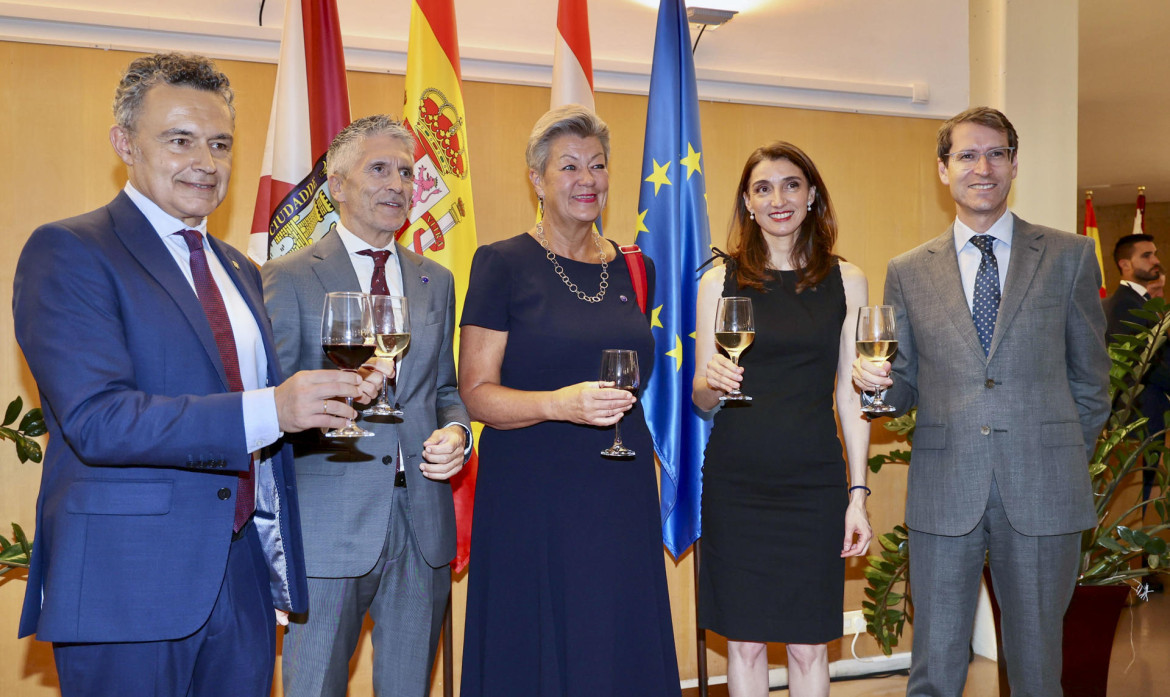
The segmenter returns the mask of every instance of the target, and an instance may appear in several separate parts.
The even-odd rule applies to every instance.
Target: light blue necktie
[[[990,235],[976,235],[970,238],[970,242],[982,252],[982,258],[976,275],[972,306],[972,316],[977,333],[985,354],[989,352],[1001,298],[998,263],[993,250],[994,237]]]

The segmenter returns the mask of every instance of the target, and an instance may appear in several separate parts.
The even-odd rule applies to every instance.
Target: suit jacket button
[[[985,425],[980,428],[980,433],[985,436],[989,435],[991,432],[991,428]]]
[[[231,496],[231,490],[228,488],[221,488],[217,493],[218,498],[221,500],[228,500]]]
[[[393,464],[393,457],[390,455],[384,455],[381,462],[385,465],[389,465]]]
[[[995,385],[995,381],[992,379],[987,379],[985,383],[985,387],[988,389],[992,389]]]

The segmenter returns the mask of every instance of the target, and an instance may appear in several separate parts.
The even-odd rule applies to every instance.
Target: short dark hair
[[[944,122],[937,133],[937,158],[945,161],[951,151],[952,143],[952,133],[955,127],[962,123],[973,123],[987,127],[1007,135],[1009,147],[1013,148],[1012,155],[1013,160],[1018,153],[1018,135],[1014,127],[1003,113],[995,109],[983,106],[969,108]]]
[[[216,68],[215,64],[209,59],[201,55],[174,53],[158,53],[138,58],[131,62],[124,72],[116,89],[113,107],[116,124],[133,133],[141,105],[148,91],[157,84],[164,84],[186,87],[219,94],[225,101],[234,123],[235,113],[233,102],[234,96],[228,77]]]
[[[1120,270],[1120,261],[1132,258],[1134,248],[1138,242],[1154,242],[1153,236],[1146,234],[1141,233],[1126,235],[1120,238],[1115,245],[1113,252],[1113,260]]]

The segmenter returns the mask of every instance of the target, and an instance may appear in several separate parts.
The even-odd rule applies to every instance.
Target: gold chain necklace
[[[593,231],[594,241],[599,252],[601,267],[599,290],[597,294],[591,296],[583,293],[564,271],[556,255],[551,251],[549,243],[543,231],[543,221],[539,221],[536,226],[537,235],[539,242],[546,252],[546,257],[553,265],[555,271],[569,290],[581,300],[590,303],[598,303],[602,301],[608,287],[608,266],[601,237],[596,230]]]

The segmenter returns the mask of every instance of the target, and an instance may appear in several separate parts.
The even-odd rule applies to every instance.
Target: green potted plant
[[[1170,528],[1170,494],[1168,490],[1166,430],[1147,433],[1145,417],[1134,418],[1137,400],[1144,387],[1140,382],[1157,358],[1170,330],[1170,305],[1158,297],[1133,313],[1150,325],[1126,322],[1133,334],[1110,337],[1109,351],[1112,362],[1109,394],[1113,408],[1096,444],[1089,467],[1098,523],[1082,534],[1081,561],[1077,594],[1082,596],[1093,596],[1093,589],[1112,587],[1117,607],[1108,631],[1095,631],[1094,638],[1105,640],[1103,679],[1107,676],[1109,653],[1117,614],[1130,588],[1141,588],[1140,578],[1152,573],[1165,574],[1170,566],[1167,543],[1158,534]],[[887,656],[897,644],[906,622],[913,619],[913,602],[907,581],[910,561],[908,534],[904,526],[897,526],[891,531],[877,536],[877,552],[868,557],[866,597],[863,607],[868,629]],[[1123,499],[1121,494],[1147,470],[1154,472],[1157,495],[1147,502]],[[903,438],[912,449],[916,413],[912,411],[883,424]],[[896,450],[869,458],[870,469],[876,473],[886,464],[910,464],[910,450]],[[1066,619],[1066,651],[1087,641],[1070,637],[1070,624],[1076,625],[1074,614],[1079,599],[1075,596]],[[1083,668],[1086,662],[1065,660],[1065,670]],[[1105,601],[1097,598],[1085,602],[1096,609]],[[1099,692],[1104,695],[1104,681]]]
[[[31,460],[38,463],[42,461],[42,450],[40,444],[33,439],[44,434],[46,430],[41,409],[37,408],[30,409],[20,420],[18,425],[13,426],[23,409],[23,400],[18,396],[7,407],[0,428],[0,439],[13,441],[18,459],[23,463]],[[0,534],[0,574],[4,574],[14,568],[27,568],[31,549],[31,543],[17,523],[12,523],[13,540],[10,541]]]

